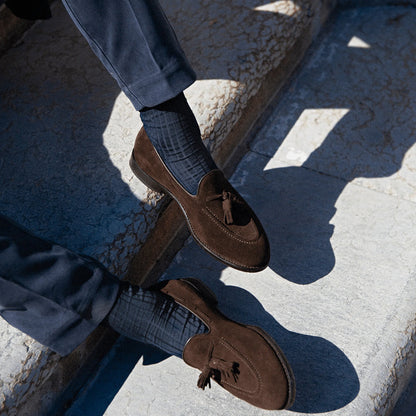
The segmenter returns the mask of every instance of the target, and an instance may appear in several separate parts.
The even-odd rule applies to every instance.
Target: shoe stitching
[[[213,252],[212,249],[208,248],[206,243],[202,242],[202,241],[197,235],[190,221],[187,213],[185,209],[182,205],[180,201],[163,185],[158,180],[154,178],[149,174],[145,173],[160,185],[165,191],[169,195],[178,203],[182,210],[184,214],[187,221],[189,227],[193,236],[196,240],[203,248],[216,257],[221,260],[222,260],[230,265],[235,266],[242,268],[246,271],[251,270],[255,271],[263,269],[263,266],[262,268],[254,266],[248,266],[238,262],[232,259]],[[164,163],[160,157],[160,156],[149,139],[147,139],[150,143],[155,154],[157,159],[159,160],[168,174],[177,185],[183,188],[176,180]],[[245,241],[240,239],[234,235],[229,232],[224,226],[224,230],[222,230],[232,238],[244,244],[251,245],[256,244],[256,241]],[[218,171],[221,172],[219,168],[208,173],[202,178],[200,182],[206,177],[213,175]],[[214,219],[209,217],[208,213],[202,210],[211,220],[218,227],[219,224],[216,223]],[[191,197],[196,199],[196,196],[188,193],[184,188],[183,190]],[[134,159],[136,163],[139,164],[138,160]],[[134,156],[134,148],[133,150],[133,158]]]
[[[264,383],[260,372],[251,360],[236,347],[231,343],[227,341],[224,337],[214,337],[208,341],[212,344],[214,349],[216,343],[221,345],[227,349],[232,353],[237,355],[240,360],[246,362],[249,368],[257,378],[258,381],[256,389],[250,391],[238,387],[238,386],[231,384],[226,381],[220,381],[220,385],[227,386],[231,389],[233,389],[245,394],[254,395],[261,391],[264,385]],[[175,295],[175,296],[170,295],[171,291],[166,289],[164,292],[174,298],[176,302],[178,302],[192,313],[196,314],[196,309],[200,315],[201,314],[208,317],[208,315],[204,313],[191,301],[191,306],[185,306],[186,302],[184,297]],[[249,326],[242,325],[244,329],[254,332],[258,336],[265,341],[274,352],[276,357],[283,368],[285,374],[288,379],[284,366],[279,355],[262,334],[255,331]],[[198,292],[198,289],[191,289],[187,286],[183,286],[183,289],[187,292],[191,292],[191,296],[196,296],[204,301],[204,296]],[[209,324],[209,333],[197,335],[199,337],[211,333],[211,328]],[[234,323],[230,318],[226,318],[229,322]],[[217,306],[212,308],[218,311]],[[218,342],[215,342],[215,338],[217,338]],[[211,322],[213,320],[207,319]],[[193,310],[189,309],[193,307]]]
[[[183,191],[189,196],[197,200],[199,191],[199,187],[198,186],[198,191],[196,195],[189,193],[176,179],[167,167],[165,163],[164,163],[156,149],[150,141],[150,139],[146,139],[150,142],[156,157],[176,185],[180,187],[182,191]],[[248,244],[255,244],[257,241],[251,241],[243,240],[237,237],[233,234],[224,226],[222,224],[221,220],[210,210],[206,207],[207,210],[217,219],[220,224],[224,229],[224,230],[230,237],[234,238],[238,241]],[[150,177],[166,190],[166,192],[178,202],[178,203],[182,208],[182,203],[175,197],[173,195],[171,191],[166,188],[166,186],[161,184],[159,180],[157,180],[148,174]],[[214,175],[217,171],[220,172],[222,171],[219,169],[214,169],[203,176],[198,184],[200,185],[203,180],[208,177]],[[183,207],[183,211],[186,212],[186,211]]]
[[[226,257],[215,252],[207,246],[207,244],[200,240],[194,232],[192,227],[187,219],[188,224],[191,230],[193,236],[196,242],[209,253],[218,259],[222,261],[227,265],[231,265],[233,267],[239,267],[241,270],[246,271],[260,271],[264,269],[268,265],[262,266],[248,266],[241,263],[237,262],[233,259]]]
[[[259,271],[264,269],[266,267],[260,266],[248,266],[244,264],[238,262],[228,257],[223,256],[218,253],[213,251],[213,249],[209,248],[207,243],[203,242],[199,237],[189,219],[187,213],[180,202],[168,191],[166,191],[178,204],[182,211],[184,215],[192,235],[197,243],[209,253],[218,259],[224,262],[228,265],[235,267],[239,267],[245,271],[249,271],[250,270],[255,271]],[[248,242],[241,241],[242,243],[253,244],[256,242]],[[208,214],[206,213],[211,220],[214,221],[214,219],[210,218]],[[236,239],[233,235],[230,236]]]
[[[242,361],[246,361],[249,365],[248,366],[253,372],[257,378],[258,382],[255,390],[246,390],[238,387],[227,382],[221,382],[221,384],[224,384],[236,390],[253,395],[258,393],[263,385],[263,381],[261,375],[251,360],[245,355],[240,352],[238,348],[226,341],[225,337],[220,337],[218,343],[225,347],[232,353],[236,353]]]
[[[260,373],[257,368],[250,359],[237,348],[223,337],[214,337],[208,340],[214,349],[216,343],[213,339],[218,338],[217,344],[220,344],[231,352],[236,353],[242,360],[247,362],[249,367],[258,378],[257,389],[253,391],[247,391],[225,381],[217,382],[225,388],[228,387],[241,393],[247,395],[253,395],[262,390],[264,383]],[[241,325],[245,328],[244,329],[253,331],[265,341],[274,352],[276,357],[283,368],[288,387],[288,395],[285,406],[281,409],[285,409],[293,398],[293,396],[295,389],[291,382],[291,378],[288,373],[286,368],[287,362],[281,355],[282,353],[279,347],[275,348],[273,346],[263,333],[262,329],[257,327]],[[183,286],[183,288],[186,292],[190,291],[192,296],[196,296],[205,301],[205,297],[199,292],[198,288],[194,287],[192,289],[188,286]],[[183,297],[172,296],[170,290],[164,290],[164,292],[172,297],[177,301],[182,300],[182,305],[193,313],[185,304]],[[211,329],[209,326],[209,333],[197,335],[198,338],[211,333]],[[191,307],[200,311],[196,305],[191,302]],[[217,306],[212,307],[219,312]],[[234,322],[228,318],[225,318],[229,321]],[[275,344],[274,339],[272,344]]]
[[[247,327],[253,330],[264,339],[273,350],[283,369],[286,379],[288,389],[288,393],[287,402],[284,408],[286,408],[293,400],[296,393],[296,387],[293,374],[289,364],[283,352],[272,337],[268,334],[261,328],[256,326],[248,325]]]
[[[228,257],[223,256],[218,253],[214,252],[213,249],[209,248],[207,243],[203,242],[199,237],[190,221],[187,213],[180,202],[167,190],[166,191],[178,204],[182,211],[184,215],[192,235],[198,244],[204,248],[208,252],[215,257],[223,261],[228,265],[235,267],[237,266],[241,268],[245,271],[250,271],[248,270],[257,271],[262,270],[266,267],[260,266],[248,266],[244,264],[238,262]],[[241,240],[230,234],[230,236],[236,240],[246,244],[254,244],[257,242],[248,242]],[[214,224],[218,226],[215,220],[209,216],[209,214],[202,209],[201,211],[205,213],[214,223]],[[224,231],[228,234],[227,230]],[[164,188],[162,184],[161,186]]]
[[[211,221],[224,231],[228,235],[235,240],[248,245],[253,245],[257,244],[257,243],[260,238],[260,235],[258,239],[254,241],[250,241],[244,240],[239,237],[238,237],[230,231],[228,229],[226,226],[225,227],[216,215],[209,209],[209,208],[205,207],[201,209],[202,214],[203,213],[211,219]]]

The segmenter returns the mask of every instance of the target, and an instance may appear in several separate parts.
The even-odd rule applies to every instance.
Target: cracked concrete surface
[[[234,319],[264,327],[279,343],[292,365],[297,381],[297,398],[292,409],[278,413],[284,415],[320,414],[350,416],[389,415],[408,381],[415,362],[416,218],[414,162],[415,156],[416,62],[414,48],[416,10],[412,7],[397,6],[341,10],[320,38],[294,80],[288,86],[233,175],[232,182],[258,213],[270,238],[272,254],[269,268],[255,275],[236,271],[213,260],[191,241],[181,250],[163,278],[198,277],[211,287],[218,296],[221,310]],[[269,414],[237,400],[216,385],[206,392],[196,388],[197,371],[184,365],[181,360],[120,338],[106,362],[66,415],[183,415],[206,414],[211,416]],[[109,376],[117,373],[120,378],[115,388]]]

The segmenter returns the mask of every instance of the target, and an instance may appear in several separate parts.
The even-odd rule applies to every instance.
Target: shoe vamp
[[[217,343],[212,356],[219,355],[229,362],[236,362],[238,370],[237,377],[229,376],[222,378],[218,383],[232,394],[257,406],[267,409],[280,409],[284,407],[287,401],[288,389],[287,378],[279,360],[268,343],[261,340],[255,336],[244,339],[244,334],[240,334],[238,341],[234,344],[231,336],[227,340],[223,339]]]
[[[225,224],[224,217],[224,211],[222,207],[222,201],[217,200],[207,203],[207,211],[224,227],[225,227],[235,235],[248,241],[253,241],[259,239],[259,230],[251,214],[250,210],[246,207],[244,203],[234,203],[232,210],[233,224]]]
[[[253,363],[245,353],[238,348],[223,339],[217,343],[213,352],[213,357],[218,357],[225,361],[234,365],[234,371],[227,374],[218,372],[219,378],[220,379],[214,378],[220,385],[236,394],[238,392],[249,395],[256,395],[260,389],[260,376],[258,371]]]

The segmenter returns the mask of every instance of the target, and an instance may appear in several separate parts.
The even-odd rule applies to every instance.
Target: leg
[[[127,0],[116,2],[108,0],[102,1],[62,0],[75,23],[101,61],[117,81],[120,87],[130,99],[137,110],[143,110],[141,116],[147,132],[160,155],[174,175],[189,192],[196,194],[200,178],[217,167],[202,142],[198,125],[193,114],[181,92],[194,81],[195,75],[190,67],[171,27],[157,1]]]
[[[60,246],[40,239],[23,230],[0,214],[0,315],[11,324],[62,355],[66,355],[82,342],[106,316],[113,305],[119,289],[119,283],[115,278],[96,262],[91,259],[78,255]]]
[[[122,334],[143,342],[149,343],[170,353],[180,356],[187,340],[195,334],[205,332],[205,325],[193,314],[176,304],[165,295],[157,291],[146,291],[123,282],[122,284],[96,261],[74,253],[60,246],[35,237],[6,218],[0,215],[0,315],[9,323],[60,354],[65,356],[81,343],[104,319],[114,329]]]
[[[191,338],[185,345],[182,356],[184,361],[189,365],[202,371],[196,384],[203,389],[207,386],[211,387],[211,380],[215,381],[225,389],[237,397],[253,405],[266,409],[275,410],[287,408],[293,404],[295,396],[295,381],[293,373],[289,364],[283,353],[272,337],[260,328],[255,326],[240,324],[229,319],[218,310],[216,297],[203,283],[196,279],[189,278],[163,282],[159,284],[159,290],[178,302],[205,322],[209,331]]]
[[[119,2],[108,0],[99,1],[63,0],[74,21],[109,71],[115,78],[141,114],[145,132],[141,132],[136,140],[131,165],[134,173],[149,186],[168,193],[179,203],[188,221],[191,232],[199,244],[215,257],[226,264],[241,270],[252,272],[264,269],[269,262],[270,252],[267,236],[259,220],[245,201],[231,186],[219,170],[202,142],[200,132],[195,118],[181,91],[193,81],[190,69],[171,27],[156,0],[123,0]]]
[[[217,310],[215,296],[197,279],[183,279],[164,282],[150,289],[145,290],[117,280],[93,259],[78,255],[62,247],[35,237],[0,215],[0,315],[11,324],[62,355],[66,355],[79,345],[102,320],[120,333],[133,339],[151,344],[167,352],[184,358],[186,363],[202,370],[197,386],[204,388],[214,380],[236,396],[257,406],[270,409],[287,408],[294,400],[294,381],[290,367],[279,348],[272,338],[259,328],[238,324],[228,319]]]
[[[151,107],[173,98],[194,82],[195,74],[188,62],[176,38],[175,34],[157,0],[93,0],[89,1],[79,0],[63,0],[63,3],[74,22],[108,71],[116,80],[120,87],[139,111],[145,107]]]

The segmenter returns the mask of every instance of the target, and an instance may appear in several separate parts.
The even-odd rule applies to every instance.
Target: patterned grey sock
[[[190,193],[194,195],[197,193],[199,183],[204,175],[217,167],[210,154],[204,145],[201,139],[199,127],[194,115],[187,102],[185,97],[182,92],[178,96],[155,107],[143,109],[140,114],[144,128],[150,140],[161,158],[169,170],[178,182]]]
[[[107,317],[107,322],[114,330],[127,337],[135,340],[153,345],[170,354],[182,357],[182,350],[191,336],[209,331],[204,323],[197,317],[166,295],[156,290],[146,290],[126,283],[122,283],[119,295],[112,309]]]

